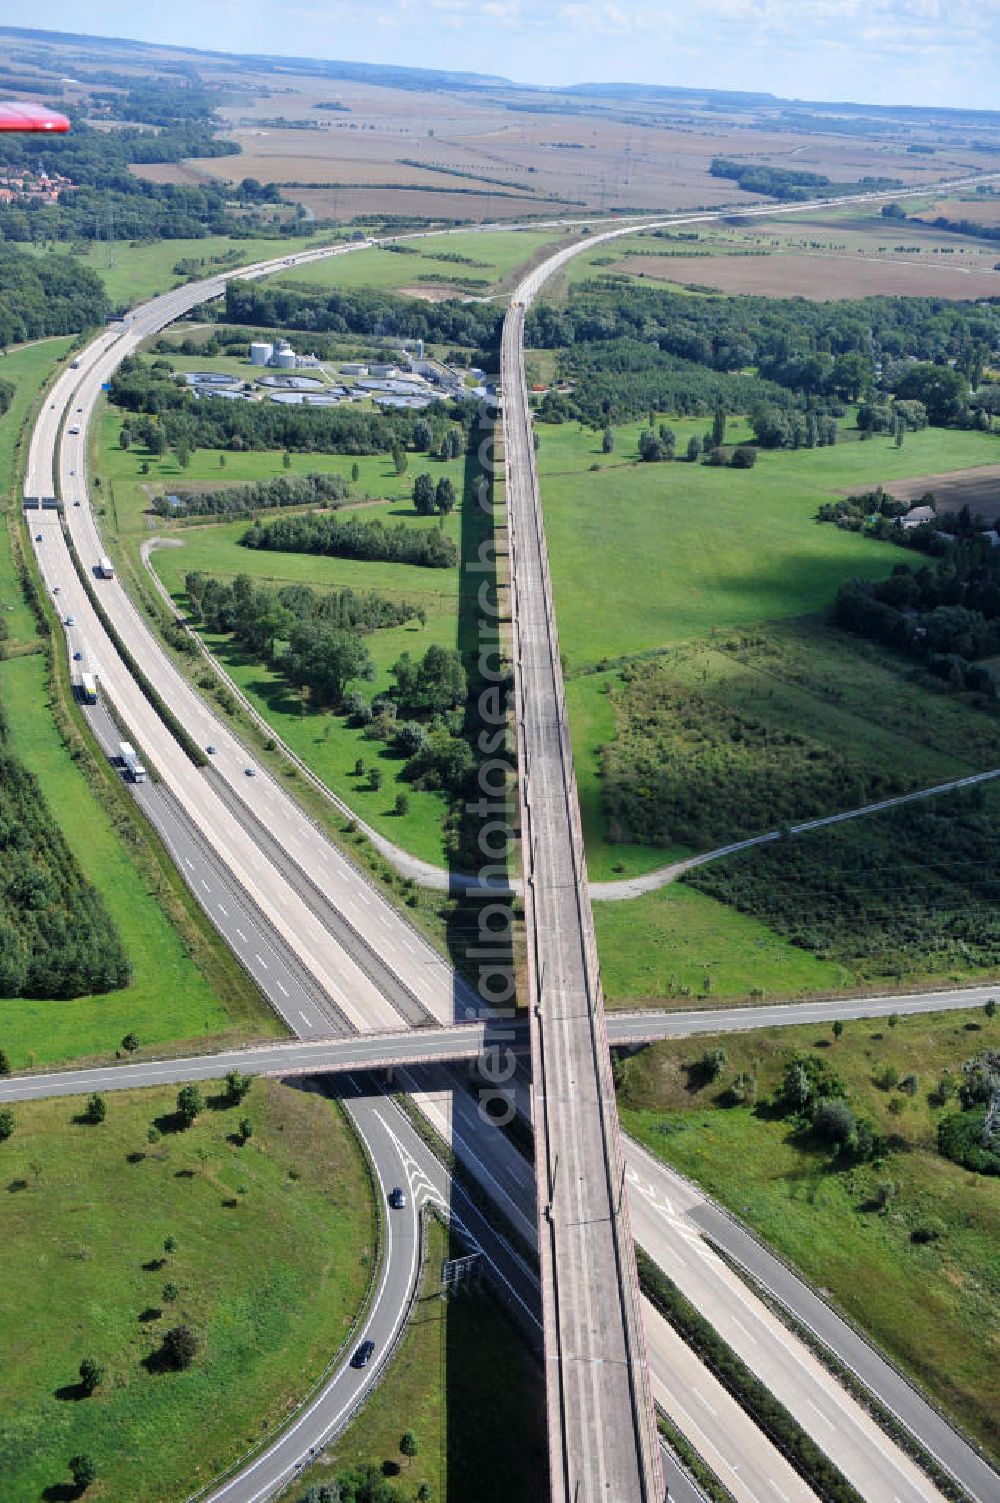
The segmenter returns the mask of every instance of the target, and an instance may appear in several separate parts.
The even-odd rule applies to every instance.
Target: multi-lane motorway
[[[256,935],[239,921],[246,942],[238,955],[296,1034],[317,1037],[335,1032],[389,1032],[417,1022],[449,1024],[476,1003],[438,955],[320,833],[282,788],[272,781],[174,668],[116,580],[96,583],[105,611],[165,701],[199,743],[218,747],[210,773],[196,770],[143,696],[115,650],[76,575],[56,513],[32,511],[28,517],[44,578],[73,625],[66,628],[68,644],[99,669],[103,694],[160,780],[140,789],[171,850],[185,862],[184,848],[199,851],[203,872],[182,869],[210,915],[231,940],[236,923],[228,904],[241,900],[243,918],[257,924]],[[127,351],[192,305],[224,290],[223,278],[158,298],[89,346],[76,371],[66,371],[53,390],[33,436],[25,494],[49,494],[57,454],[66,525],[85,567],[92,567],[103,550],[86,494],[85,431],[102,382]],[[508,1178],[507,1198],[526,1194],[528,1224],[534,1224],[531,1169],[503,1162],[507,1138],[484,1127],[475,1112],[458,1122],[447,1112],[440,1118],[455,1138],[453,1146],[494,1195],[502,1174]],[[628,1363],[633,1428],[636,1484],[655,1476],[656,1465],[638,1432],[644,1423],[636,1399],[645,1381],[642,1359]],[[577,1425],[582,1423],[589,1394],[598,1400],[605,1387],[597,1374],[600,1334],[591,1339],[570,1310],[589,1374],[576,1385]],[[515,301],[526,302],[549,273],[604,236],[575,242],[527,279]],[[598,1017],[591,1009],[591,1079],[598,1084],[607,1059]],[[258,1469],[257,1479],[226,1498],[243,1503],[268,1495],[278,1483]],[[610,1185],[616,1123],[602,1122],[603,1177]],[[619,1192],[617,1212],[604,1223],[613,1243],[620,1235],[628,1199]],[[564,762],[562,787],[540,788],[540,805],[572,791],[571,773]],[[505,341],[507,370],[523,377],[520,345]],[[615,1322],[612,1303],[596,1300],[629,1341],[630,1311]],[[317,1414],[325,1423],[345,1411],[339,1396]],[[508,445],[508,485],[517,486],[524,467],[510,468],[512,447]],[[272,961],[285,957],[280,989],[271,976]],[[613,1096],[591,1102],[613,1117]],[[631,1257],[612,1247],[619,1271]],[[610,1479],[616,1468],[598,1455],[598,1464]],[[577,1136],[571,1111],[566,1136],[567,1145]],[[319,1417],[304,1426],[312,1446]],[[546,977],[538,973],[537,996],[546,996]],[[276,268],[284,262],[249,269],[252,276]],[[642,1496],[627,1484],[617,1497]],[[547,1187],[551,1190],[555,1162],[550,1154]],[[311,251],[297,260],[344,252]],[[570,1271],[579,1289],[582,1263]],[[166,832],[170,809],[176,818],[172,834]],[[621,1378],[608,1387],[622,1394]],[[569,1215],[562,1228],[573,1238]],[[290,1465],[294,1443],[281,1462]],[[679,222],[717,217],[699,214]],[[70,431],[59,442],[63,421]]]

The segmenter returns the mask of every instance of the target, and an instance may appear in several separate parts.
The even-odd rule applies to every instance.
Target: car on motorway
[[[79,405],[76,409],[77,413],[82,413],[83,411],[83,407]]]
[[[407,1204],[405,1190],[398,1186],[393,1188],[389,1196],[389,1204],[392,1209],[400,1210],[405,1208]]]
[[[256,769],[250,765],[245,768],[245,776],[252,778],[256,776]]]
[[[35,534],[35,541],[40,542],[43,540],[43,533],[39,532]]]
[[[78,650],[73,653],[73,661],[81,661],[83,656],[81,651]]]
[[[81,506],[81,501],[78,499],[74,501],[74,506],[78,508]]]
[[[69,435],[79,435],[80,431],[79,426],[72,426],[68,428]]]
[[[369,1340],[365,1340],[359,1346],[355,1352],[351,1360],[351,1365],[358,1369],[364,1368],[368,1365],[375,1350],[373,1341]]]
[[[214,744],[208,744],[206,747],[206,753],[209,755],[217,755],[217,749]]]
[[[67,615],[65,618],[64,623],[66,627],[71,627],[75,626],[75,618],[71,615]]]

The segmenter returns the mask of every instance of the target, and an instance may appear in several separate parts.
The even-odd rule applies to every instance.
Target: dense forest
[[[931,412],[931,421],[969,421],[968,389],[979,385],[987,352],[1000,344],[1000,302],[958,303],[936,298],[881,297],[825,303],[746,296],[691,297],[606,276],[573,288],[565,306],[537,305],[527,315],[525,338],[529,348],[560,349],[558,374],[573,389],[545,396],[539,414],[546,421],[576,418],[594,426],[630,420],[651,409],[692,415],[723,405],[728,412],[745,412],[761,404],[836,413],[840,404],[861,400],[879,380],[890,390],[911,380],[910,363],[918,360],[960,383],[959,400],[943,418]],[[257,328],[278,327],[374,337],[402,337],[470,346],[488,360],[495,357],[503,314],[493,306],[448,300],[429,304],[378,291],[320,291],[230,282],[220,320]]]
[[[49,174],[67,176],[75,186],[62,190],[56,204],[21,198],[0,206],[0,234],[5,241],[89,240],[107,237],[113,225],[116,238],[128,240],[200,237],[210,233],[248,234],[246,216],[231,214],[227,206],[234,193],[225,186],[208,183],[194,187],[145,181],[128,171],[131,164],[163,163],[233,154],[240,149],[235,143],[217,140],[210,125],[189,119],[169,124],[157,132],[130,128],[102,132],[75,118],[70,132],[62,137],[8,134],[0,140],[0,171],[38,173],[43,166]]]
[[[109,305],[100,278],[66,255],[28,256],[0,246],[0,348],[35,338],[80,332],[106,321]]]
[[[390,527],[380,520],[364,521],[354,517],[341,518],[328,514],[306,514],[280,518],[266,524],[256,522],[240,537],[240,543],[247,548],[325,555],[364,560],[403,563],[434,568],[454,567],[458,561],[458,551],[454,542],[437,527],[417,528],[402,522]]]
[[[915,569],[908,563],[897,564],[889,578],[881,581],[848,580],[839,589],[832,616],[839,625],[925,662],[929,669],[955,687],[974,691],[992,702],[997,698],[996,683],[989,671],[975,660],[1000,652],[1000,560],[988,537],[973,530],[957,531],[970,521],[967,514],[941,518],[936,527],[954,526],[953,541],[943,545],[942,556]],[[916,529],[934,537],[933,527]]]
[[[65,998],[115,989],[128,984],[130,969],[125,949],[100,896],[84,877],[43,799],[37,780],[7,749],[6,726],[0,720],[0,997]]]

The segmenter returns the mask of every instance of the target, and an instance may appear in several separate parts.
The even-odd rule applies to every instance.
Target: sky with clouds
[[[519,82],[545,84],[616,81],[768,91],[799,98],[1000,109],[1000,0],[170,0],[169,4],[136,5],[133,0],[36,0],[29,17],[31,26],[225,50],[446,68],[505,75]]]

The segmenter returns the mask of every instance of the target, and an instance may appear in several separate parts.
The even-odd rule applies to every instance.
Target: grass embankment
[[[370,289],[393,292],[412,287],[440,288],[440,296],[461,294],[484,295],[498,287],[522,265],[550,245],[555,251],[563,238],[558,230],[504,230],[443,234],[400,244],[408,246],[402,253],[377,248],[358,251],[342,257],[332,257],[301,268],[290,268],[275,277],[276,282],[313,289]]]
[[[361,1151],[338,1109],[323,1098],[260,1079],[241,1107],[205,1111],[191,1129],[147,1142],[150,1124],[174,1113],[173,1090],[114,1094],[104,1123],[92,1127],[73,1121],[84,1103],[68,1098],[16,1107],[16,1133],[0,1150],[5,1188],[4,1277],[0,1286],[0,1338],[6,1358],[0,1373],[0,1469],[5,1499],[34,1500],[67,1481],[67,1460],[79,1452],[94,1457],[100,1474],[94,1497],[174,1503],[231,1463],[288,1416],[346,1339],[366,1295],[376,1250],[372,1191]],[[185,1372],[150,1371],[143,1360],[158,1350],[166,1330],[183,1322],[201,1338],[201,1352]],[[78,1364],[89,1355],[106,1368],[106,1377],[92,1398],[78,1396]],[[241,1116],[249,1117],[254,1134],[243,1147],[231,1140]],[[166,1254],[163,1243],[172,1236],[177,1249]]]
[[[281,1497],[287,1503],[300,1499],[308,1487],[329,1484],[338,1473],[359,1465],[388,1466],[388,1476],[395,1481],[397,1467],[400,1500],[413,1498],[422,1484],[428,1484],[432,1500],[476,1499],[478,1503],[539,1503],[547,1496],[544,1403],[540,1370],[514,1327],[490,1294],[481,1288],[443,1301],[440,1296],[441,1260],[466,1251],[434,1217],[426,1222],[427,1256],[420,1290],[409,1326],[389,1372],[347,1431]],[[407,1461],[398,1447],[405,1430],[414,1432],[419,1454]]]
[[[15,1068],[112,1053],[126,1032],[136,1032],[142,1046],[242,1039],[281,1032],[280,1025],[207,924],[167,857],[138,816],[117,777],[87,749],[76,712],[68,710],[68,678],[62,658],[56,657],[53,681],[31,609],[25,604],[13,564],[11,544],[26,548],[12,493],[18,434],[57,358],[64,356],[72,341],[58,339],[10,353],[0,366],[18,384],[11,409],[0,424],[0,493],[8,498],[4,525],[0,530],[0,597],[7,606],[9,660],[0,663],[0,695],[9,717],[11,750],[38,776],[45,798],[86,877],[97,888],[123,937],[134,976],[123,991],[65,1001],[0,999],[0,1038]]]
[[[968,1173],[936,1153],[937,1121],[957,1105],[936,1106],[930,1096],[939,1079],[985,1047],[996,1046],[1000,1023],[979,1011],[846,1024],[840,1041],[826,1029],[807,1027],[660,1043],[627,1064],[619,1097],[623,1125],[650,1150],[696,1180],[733,1210],[838,1304],[988,1448],[1000,1456],[1000,1381],[996,1366],[995,1307],[1000,1285],[1000,1181]],[[798,1053],[818,1054],[841,1079],[856,1115],[870,1118],[895,1144],[883,1163],[838,1168],[828,1149],[792,1131],[789,1121],[764,1107],[722,1105],[728,1085],[741,1070],[755,1076],[759,1102],[773,1094],[790,1059]],[[704,1086],[692,1065],[716,1046],[725,1049],[726,1065],[718,1081]],[[915,1095],[874,1084],[887,1067],[918,1078]],[[912,1234],[935,1217],[946,1228],[939,1239],[921,1243]],[[884,1210],[877,1209],[878,1184],[892,1185]]]

